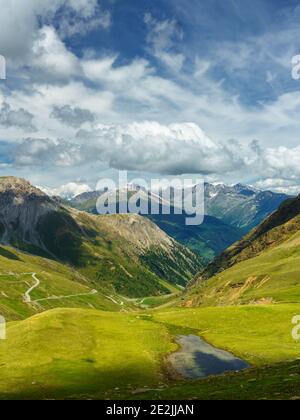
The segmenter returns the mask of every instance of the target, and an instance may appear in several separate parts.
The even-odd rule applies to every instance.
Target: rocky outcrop
[[[56,209],[58,205],[41,191],[33,186],[28,182],[24,180],[12,177],[0,178],[0,242],[6,244],[12,243],[16,239],[33,244],[38,246],[42,245],[37,231],[37,227],[40,217]]]

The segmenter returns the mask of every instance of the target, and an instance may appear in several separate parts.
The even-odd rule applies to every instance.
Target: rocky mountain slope
[[[1,242],[6,244],[19,240],[41,247],[44,247],[36,231],[40,218],[46,215],[50,212],[58,210],[58,206],[54,200],[52,200],[38,189],[30,185],[27,181],[11,177],[0,178],[0,234]]]
[[[60,201],[50,198],[39,190],[33,187],[26,181],[14,178],[0,178],[0,242],[33,254],[51,258],[73,267],[87,278],[92,286],[99,289],[103,289],[129,297],[147,296],[168,293],[170,284],[185,286],[201,267],[201,262],[197,256],[169,237],[154,224],[146,219],[136,215],[122,216],[96,216],[75,210],[63,205]]]
[[[273,212],[277,210],[281,203],[289,198],[287,195],[274,193],[270,191],[261,191],[251,187],[238,184],[234,186],[228,186],[221,184],[219,185],[205,184],[205,210],[206,214],[221,219],[222,221],[239,229],[246,233],[259,224]]]

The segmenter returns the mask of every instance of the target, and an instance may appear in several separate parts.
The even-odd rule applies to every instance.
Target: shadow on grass
[[[8,259],[18,261],[22,261],[18,256],[13,253],[9,251],[4,248],[0,247],[0,256],[1,256]]]
[[[18,381],[18,387],[12,386],[6,391],[1,386],[0,396],[0,400],[69,400],[88,399],[92,398],[99,399],[110,399],[120,393],[131,394],[135,390],[147,386],[150,388],[157,388],[160,381],[159,372],[157,374],[157,379],[153,374],[153,369],[146,368],[144,364],[139,366],[133,364],[118,368],[111,366],[111,368],[104,368],[99,367],[94,359],[90,358],[75,361],[53,360],[51,364],[41,366],[34,369],[24,369],[22,376],[22,382]]]

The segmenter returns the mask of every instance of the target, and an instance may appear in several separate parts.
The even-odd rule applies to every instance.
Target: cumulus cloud
[[[238,166],[245,164],[244,160],[236,150],[235,144],[229,141],[226,145],[222,145],[209,138],[197,125],[192,123],[164,125],[155,122],[131,123],[125,126],[104,126],[92,131],[79,130],[77,137],[84,146],[83,150],[94,149],[94,157],[98,151],[98,156],[108,162],[112,168],[125,170],[144,171],[155,173],[178,175],[186,173],[194,173],[209,174],[217,172],[230,172]]]
[[[28,0],[24,1],[16,0],[0,0],[0,52],[8,58],[20,61],[31,55],[32,47],[39,34],[40,25],[48,25],[57,24],[59,32],[67,36],[93,29],[99,25],[106,27],[109,25],[109,17],[108,12],[103,12],[98,4],[97,0],[53,0],[49,1],[41,0]],[[64,15],[63,19],[58,18],[59,13]]]
[[[37,37],[32,48],[32,56],[30,64],[31,68],[31,76],[35,76],[37,79],[37,74],[32,75],[32,70],[39,71],[39,78],[43,81],[51,82],[62,81],[68,82],[71,77],[79,75],[81,72],[80,62],[74,54],[69,51],[61,40],[53,27],[49,26],[45,26],[37,32]]]
[[[282,147],[276,148],[269,148],[264,151],[264,155],[262,160],[265,174],[270,177],[285,179],[300,179],[300,146],[293,148]]]
[[[22,108],[16,110],[12,109],[10,105],[4,102],[0,110],[0,125],[9,128],[18,128],[23,129],[29,131],[36,131],[34,126],[33,121],[34,116],[29,112]]]
[[[71,182],[69,183],[56,188],[38,187],[39,188],[44,192],[50,196],[58,196],[63,198],[69,200],[81,194],[92,191],[88,184],[81,183]]]
[[[267,178],[269,179],[264,179],[256,182],[254,186],[259,189],[262,190],[270,190],[279,193],[284,193],[289,195],[293,195],[295,196],[300,194],[300,179],[296,180],[288,180],[277,178]]]
[[[56,141],[50,139],[32,138],[28,138],[16,144],[15,144],[13,156],[11,158],[15,166],[20,166],[31,167],[35,166],[46,167],[52,166],[57,167],[69,167],[81,162],[80,147],[75,144],[60,139]]]
[[[226,177],[232,176],[236,179],[242,179],[246,173],[249,178],[257,179],[255,186],[261,189],[268,189],[278,192],[284,192],[290,194],[297,194],[300,189],[300,147],[290,148],[285,147],[271,148],[263,148],[256,140],[247,144],[234,140],[223,143],[212,139],[197,125],[193,123],[180,123],[165,125],[154,122],[147,121],[121,125],[99,125],[90,129],[80,129],[72,140],[65,139],[33,138],[27,138],[19,142],[0,145],[9,157],[9,163],[14,167],[31,168],[35,167],[68,168],[75,172],[75,168],[91,166],[98,167],[105,165],[113,169],[167,175],[199,174],[225,181]],[[71,111],[71,121],[74,116]]]
[[[300,192],[300,147],[298,146],[294,148],[283,147],[263,149],[259,148],[258,157],[255,163],[255,167],[257,174],[260,178],[254,185],[261,189],[269,189],[276,192],[289,194],[292,195],[298,195]]]
[[[145,122],[126,125],[101,125],[94,129],[88,130],[81,129],[77,133],[76,138],[72,141],[61,139],[54,140],[47,138],[28,138],[16,143],[11,157],[16,166],[37,166],[52,165],[58,167],[70,167],[95,162],[108,163],[111,168],[123,170],[142,171],[156,173],[178,175],[186,173],[199,173],[203,174],[226,173],[234,171],[236,167],[240,168],[248,163],[249,156],[244,157],[240,145],[234,142],[228,142],[224,145],[212,140],[195,124],[191,123],[164,125],[154,122]]]
[[[52,114],[51,112],[51,117],[56,119],[65,125],[77,128],[81,127],[84,123],[93,123],[95,120],[95,115],[88,110],[77,107],[72,107],[67,105],[62,107],[54,107]]]

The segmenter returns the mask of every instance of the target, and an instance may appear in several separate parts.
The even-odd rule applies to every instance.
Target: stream
[[[192,379],[197,379],[215,375],[220,375],[226,372],[243,370],[249,368],[249,364],[244,361],[225,351],[216,348],[207,343],[199,337],[194,335],[189,335],[187,336],[179,336],[176,342],[180,345],[180,349],[175,353],[171,354],[168,359],[173,369],[178,374],[185,378]]]

